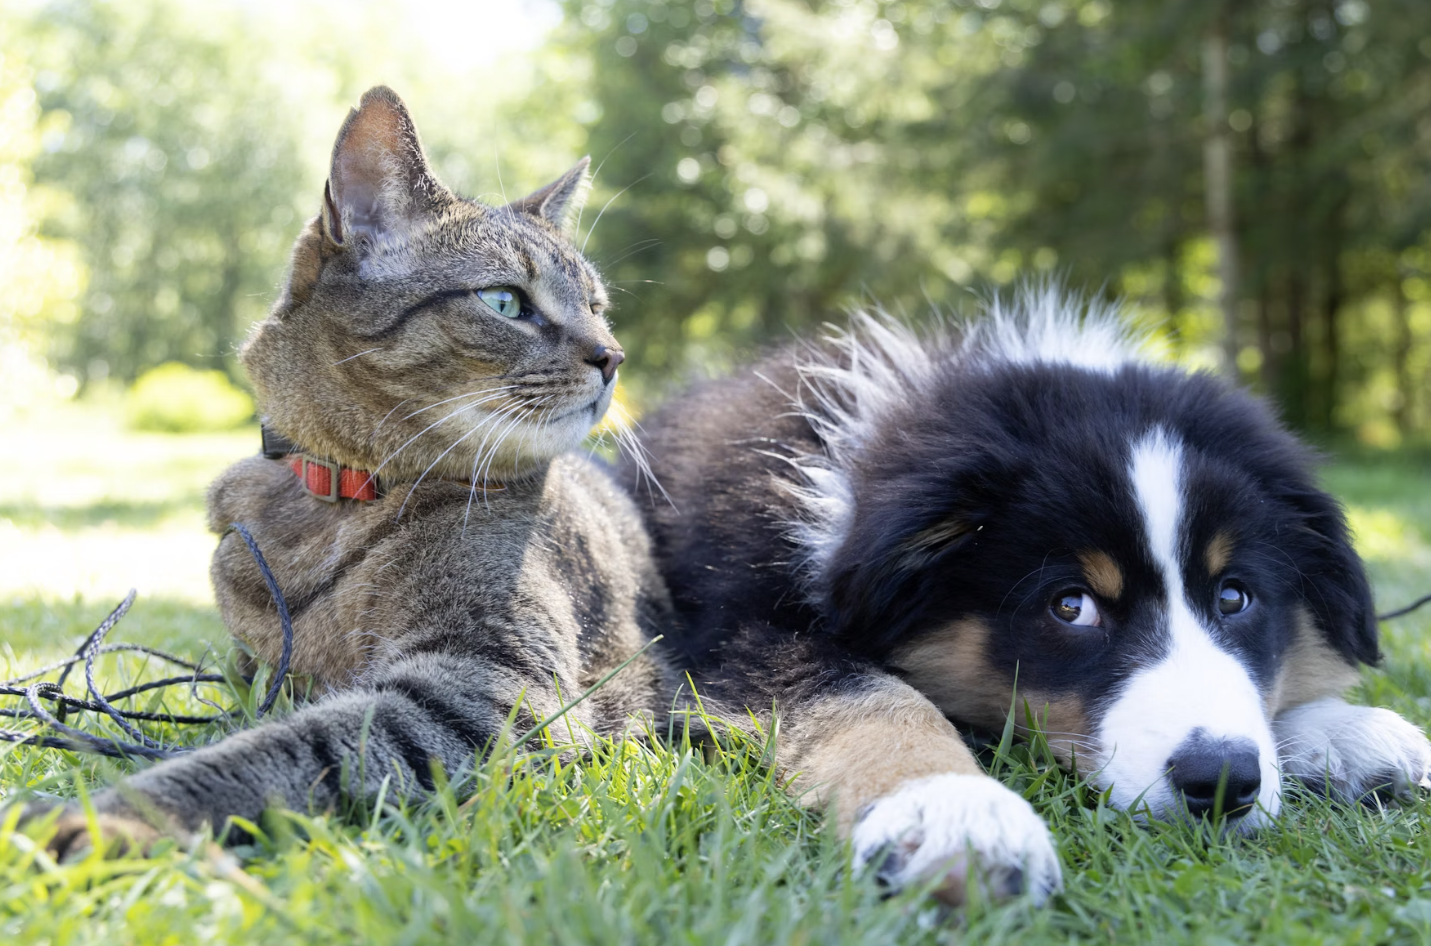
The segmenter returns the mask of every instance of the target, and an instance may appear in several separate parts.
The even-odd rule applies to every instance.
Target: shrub
[[[168,362],[146,372],[136,380],[126,399],[126,419],[129,427],[136,430],[176,433],[188,433],[230,430],[252,420],[254,409],[252,398],[232,383],[223,372],[216,370],[198,370],[177,362]]]

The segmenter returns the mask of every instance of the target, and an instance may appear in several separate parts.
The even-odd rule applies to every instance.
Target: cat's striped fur
[[[567,454],[607,410],[621,353],[602,314],[607,299],[598,274],[568,241],[567,224],[587,185],[587,163],[522,201],[497,209],[454,196],[431,174],[408,112],[390,90],[368,92],[337,138],[322,214],[299,236],[283,296],[246,345],[242,358],[270,424],[288,438],[345,466],[378,472],[386,493],[376,501],[324,503],[307,493],[284,461],[257,456],[232,466],[209,491],[209,524],[220,534],[233,521],[247,524],[265,552],[294,614],[293,672],[313,679],[321,698],[295,713],[141,772],[94,799],[108,833],[136,838],[222,828],[232,815],[254,820],[269,806],[325,809],[346,795],[370,796],[390,777],[390,792],[432,787],[434,765],[460,773],[508,725],[523,733],[638,651],[665,620],[669,605],[636,511],[593,460]],[[278,619],[260,575],[236,535],[222,540],[211,567],[216,594],[229,630],[264,660],[275,663],[282,643]],[[653,711],[673,688],[655,657],[647,653],[572,712],[561,734],[614,733]],[[507,319],[475,294],[492,286],[514,289],[523,310]],[[83,814],[67,813],[52,844],[59,849],[85,837]]]

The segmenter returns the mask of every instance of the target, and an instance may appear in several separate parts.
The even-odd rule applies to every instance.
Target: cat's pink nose
[[[599,344],[585,361],[598,368],[601,372],[605,383],[610,383],[616,374],[617,368],[624,360],[624,352],[619,348],[611,348]]]

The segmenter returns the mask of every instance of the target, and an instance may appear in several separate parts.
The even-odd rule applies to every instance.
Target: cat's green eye
[[[478,298],[499,315],[508,318],[516,318],[521,315],[524,307],[521,297],[516,290],[509,287],[491,287],[477,290],[476,294]]]

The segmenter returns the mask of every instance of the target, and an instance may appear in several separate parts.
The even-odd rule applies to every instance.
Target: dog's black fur
[[[831,340],[789,347],[732,377],[702,383],[643,420],[652,471],[670,498],[642,504],[679,618],[670,649],[705,701],[737,714],[777,707],[789,748],[782,766],[834,782],[864,810],[932,770],[923,763],[905,780],[900,757],[871,763],[880,773],[819,772],[818,747],[831,731],[878,717],[885,700],[906,707],[902,680],[971,725],[1001,725],[1017,691],[1062,714],[1071,757],[1096,742],[1100,721],[1139,673],[1166,660],[1173,649],[1168,601],[1183,597],[1215,647],[1241,665],[1268,714],[1338,693],[1356,666],[1379,658],[1371,592],[1338,504],[1315,484],[1312,453],[1281,427],[1262,403],[1216,377],[1152,364],[1121,350],[1092,356],[1093,366],[1057,352],[1061,332],[1075,348],[1089,339],[1071,302],[1030,297],[1023,312],[996,316],[989,332],[913,334],[885,320],[864,318]],[[1129,464],[1139,444],[1159,431],[1176,444],[1180,494],[1177,589],[1152,550]],[[1072,628],[1050,609],[1062,594],[1090,589],[1090,556],[1111,564],[1117,594],[1098,595],[1099,628]],[[1240,614],[1219,614],[1218,596],[1250,589],[1250,604]],[[1053,306],[1058,325],[1038,327],[1038,312]],[[844,812],[859,854],[858,812]],[[1209,679],[1208,699],[1218,700],[1219,680]],[[913,834],[929,835],[928,812]]]

